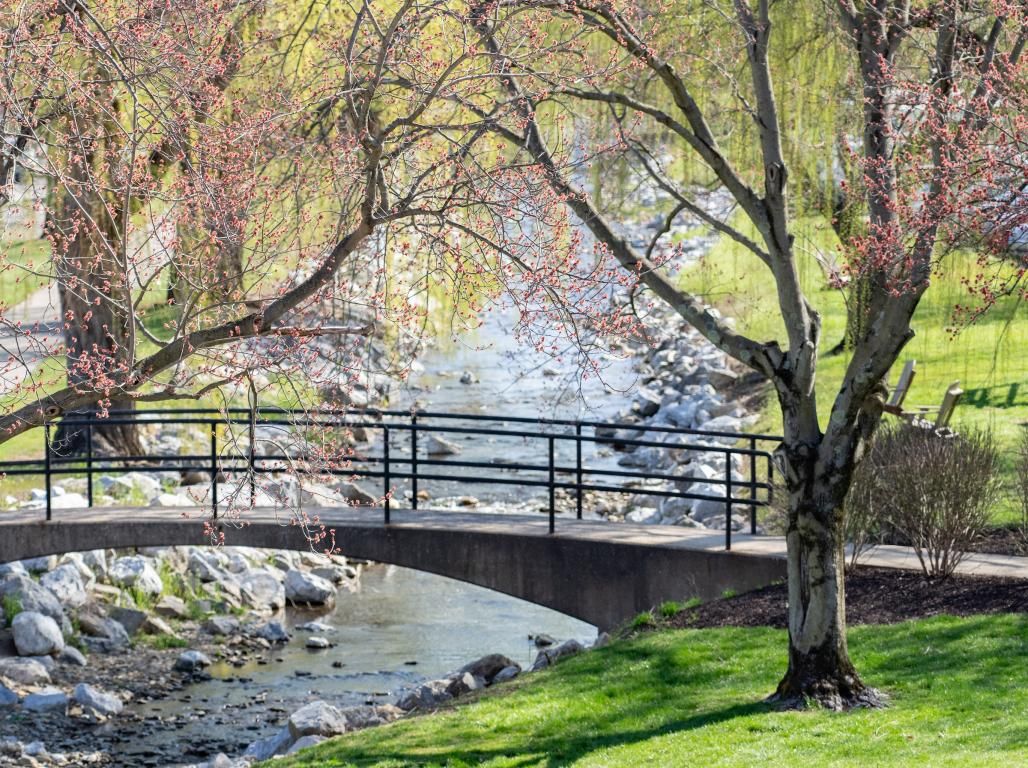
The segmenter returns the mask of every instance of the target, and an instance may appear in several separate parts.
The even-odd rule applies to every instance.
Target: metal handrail
[[[219,426],[267,426],[382,430],[382,455],[347,455],[333,466],[314,466],[311,475],[383,478],[382,501],[385,522],[388,526],[396,481],[411,481],[411,508],[418,509],[419,480],[547,488],[549,499],[549,530],[555,532],[557,489],[574,491],[576,518],[582,518],[584,491],[723,502],[725,506],[725,547],[731,549],[733,506],[749,506],[751,534],[757,532],[757,508],[772,504],[774,491],[772,451],[758,447],[758,443],[780,443],[779,436],[588,420],[552,419],[495,415],[346,408],[337,410],[295,411],[279,408],[244,409],[183,408],[174,410],[112,411],[103,418],[71,415],[43,426],[44,444],[43,458],[0,461],[0,475],[44,475],[46,482],[46,520],[52,517],[52,479],[54,475],[86,474],[88,505],[93,505],[93,474],[109,472],[198,471],[210,474],[212,514],[217,518],[219,475],[243,474],[249,478],[251,505],[256,496],[255,475],[286,471],[288,464],[317,462],[319,455],[267,455],[219,449]],[[93,427],[128,424],[189,424],[209,429],[210,449],[208,453],[116,456],[95,456]],[[591,468],[583,463],[582,446],[589,443],[723,454],[726,468],[723,477],[709,478],[673,475],[665,472]],[[546,463],[479,461],[418,455],[418,436],[425,433],[495,436],[545,441]],[[85,429],[86,455],[60,455],[51,438],[51,429],[56,425]],[[725,488],[724,496],[678,489],[659,489],[602,483],[605,479],[670,481],[678,484],[699,482]],[[391,451],[390,432],[407,435],[408,452],[398,455]],[[574,442],[574,465],[557,461],[557,446]],[[748,478],[732,477],[734,455],[749,460]],[[478,470],[490,469],[538,475],[510,477],[484,476]],[[640,438],[648,433],[667,434],[679,439],[664,442]],[[471,475],[444,475],[438,469],[475,470]],[[757,461],[765,461],[767,480],[758,480]],[[702,441],[731,439],[732,445]],[[250,433],[247,447],[257,442]],[[478,426],[483,421],[501,426]]]

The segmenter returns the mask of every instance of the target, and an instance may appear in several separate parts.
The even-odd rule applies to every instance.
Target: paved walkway
[[[592,520],[578,520],[558,515],[554,537],[565,539],[713,552],[724,551],[724,532],[720,531],[672,526],[648,526]],[[543,515],[514,515],[465,511],[393,510],[391,518],[393,528],[435,530],[456,528],[477,533],[516,533],[521,536],[548,537],[548,518]],[[130,508],[97,507],[90,509],[53,509],[54,523],[83,523],[121,525],[127,523],[165,523],[177,521],[195,526],[207,514],[203,508]],[[991,554],[969,553],[956,569],[958,573],[1028,579],[1028,558]],[[309,517],[317,516],[325,526],[382,528],[384,522],[382,509],[324,508],[306,508]],[[732,539],[732,552],[739,554],[784,559],[786,552],[785,538],[734,533]],[[912,570],[921,570],[912,548],[895,546],[878,546],[860,558],[863,565]],[[284,528],[282,536],[297,536],[295,529],[287,528],[291,515],[284,509],[259,508],[242,513],[241,520],[252,523],[280,523]],[[45,514],[42,509],[0,512],[0,536],[4,527],[43,523]]]
[[[21,323],[22,332],[16,332],[6,324],[0,327],[0,395],[10,392],[19,386],[47,356],[43,351],[52,347],[63,340],[60,319],[60,300],[56,282],[46,288],[42,288],[29,295],[25,300],[7,310],[4,314],[4,321],[15,324]],[[31,331],[30,338],[25,337],[24,330]]]

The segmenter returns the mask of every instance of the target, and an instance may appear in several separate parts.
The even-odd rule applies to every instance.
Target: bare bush
[[[926,575],[930,578],[945,578],[952,574],[967,552],[980,537],[987,524],[990,510],[998,496],[1000,485],[997,474],[998,456],[991,433],[986,430],[970,430],[958,436],[942,436],[930,429],[904,425],[884,430],[875,441],[869,468],[874,472],[872,509],[883,510],[880,522],[893,526],[913,548]]]
[[[879,468],[876,462],[876,454],[873,444],[854,474],[851,487],[845,505],[844,535],[851,548],[846,564],[847,571],[856,568],[861,557],[874,545],[881,542],[882,525],[881,492],[876,482]]]
[[[1024,542],[1028,545],[1028,424],[1022,431],[1015,456],[1016,490],[1020,504],[1021,516],[1021,532]]]

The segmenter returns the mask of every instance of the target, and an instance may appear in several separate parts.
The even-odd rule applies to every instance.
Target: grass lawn
[[[611,645],[489,691],[471,703],[335,739],[271,764],[288,768],[436,766],[450,768],[473,765],[512,768],[575,766],[969,766],[1022,766],[1028,764],[1028,617],[1019,614],[959,619],[945,617],[887,626],[857,627],[850,631],[851,652],[865,679],[891,693],[890,709],[839,714],[824,711],[776,712],[762,702],[782,673],[786,639],[785,631],[765,629],[680,630],[657,632]]]
[[[954,417],[954,426],[988,427],[994,432],[1003,455],[1003,473],[1008,482],[1013,483],[1013,452],[1020,432],[1028,421],[1028,306],[1015,298],[1003,299],[975,324],[956,333],[951,329],[955,305],[971,303],[962,279],[973,277],[980,269],[970,254],[957,252],[946,257],[946,273],[936,274],[913,319],[915,337],[902,352],[889,381],[894,382],[906,359],[917,360],[917,375],[904,405],[939,405],[947,386],[958,379],[965,393]],[[736,319],[739,328],[760,340],[786,339],[768,271],[756,257],[725,237],[701,262],[680,274],[680,282]],[[829,224],[820,218],[800,220],[796,233],[801,280],[814,306],[822,314],[823,340],[818,372],[818,403],[820,420],[826,423],[850,356],[824,354],[842,339],[846,321],[846,309],[842,293],[828,288],[816,256],[829,257],[838,251],[838,242]],[[755,430],[780,433],[781,419],[775,399],[770,397],[765,415]],[[1019,518],[1013,498],[1008,498],[995,512],[996,523],[1007,523]]]
[[[0,305],[11,307],[23,301],[29,294],[50,284],[49,243],[45,240],[29,240],[7,244],[5,250],[0,256]]]

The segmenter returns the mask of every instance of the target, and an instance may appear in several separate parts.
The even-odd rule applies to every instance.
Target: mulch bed
[[[919,572],[880,568],[860,567],[847,576],[846,593],[847,624],[886,624],[943,614],[961,616],[992,613],[1028,613],[1028,580],[957,575],[941,581],[929,581]],[[696,628],[771,626],[779,629],[787,626],[787,589],[785,584],[777,584],[730,598],[715,600],[679,613],[669,621],[670,626]]]

